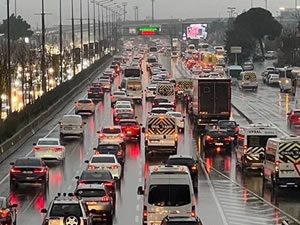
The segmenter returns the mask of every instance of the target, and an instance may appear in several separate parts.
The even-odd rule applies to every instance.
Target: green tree
[[[277,37],[281,35],[282,26],[272,15],[269,11],[262,8],[251,8],[251,9],[239,15],[233,23],[234,29],[238,31],[245,36],[248,36],[257,40],[260,46],[263,57],[264,57],[264,53],[263,40],[266,37],[271,40],[273,40]]]
[[[16,17],[13,13],[10,17],[10,36],[12,40],[17,40],[22,37],[31,37],[33,33],[34,32],[30,30],[31,26],[20,16]],[[6,37],[7,35],[7,20],[3,20],[3,22],[0,26],[0,33],[4,33]]]

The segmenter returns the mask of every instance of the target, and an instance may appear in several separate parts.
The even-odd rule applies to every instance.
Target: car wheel
[[[108,219],[108,223],[107,224],[109,225],[113,225],[113,215],[110,215]]]

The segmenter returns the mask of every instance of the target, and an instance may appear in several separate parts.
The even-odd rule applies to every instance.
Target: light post
[[[76,73],[75,72],[75,37],[74,22],[74,0],[71,0],[71,6],[72,22],[72,57],[73,63],[72,61],[73,69],[73,75],[74,77]]]
[[[89,4],[89,0],[87,0],[87,7],[88,21],[88,59],[90,64],[90,17],[89,13],[90,15],[89,11],[90,9]]]
[[[127,2],[123,2],[122,5],[123,5],[124,17],[124,23],[126,20],[126,10]]]
[[[7,73],[7,87],[8,105],[8,113],[10,114],[12,111],[12,106],[11,89],[11,64],[10,47],[10,19],[9,4],[9,0],[7,0],[7,64],[8,68]]]
[[[233,16],[233,14],[236,8],[234,7],[228,7],[227,10],[228,8],[229,18],[232,18]]]
[[[45,68],[45,19],[44,4],[44,0],[42,0],[42,14],[41,12],[42,18],[42,55],[41,64],[42,80],[42,89],[43,93],[46,93],[46,85]]]
[[[154,0],[151,0],[152,4],[152,26],[154,23]]]
[[[82,4],[82,0],[80,0],[80,33],[81,49],[81,70],[83,70],[83,20],[82,16],[83,18]]]
[[[105,33],[104,28],[105,30],[104,25],[104,12],[103,7],[104,9],[104,4],[108,4],[106,3],[114,1],[112,0],[105,0],[103,1],[99,1],[98,4],[99,8],[101,5],[101,27],[100,24],[100,8],[99,11],[98,15],[99,17],[99,40],[100,42],[101,30],[102,30],[102,40],[103,40],[102,44],[104,43]],[[103,52],[104,48],[101,46],[102,47],[101,49]],[[100,44],[99,46],[99,53],[100,51]],[[102,29],[101,28],[102,26]]]
[[[63,81],[63,66],[62,68],[63,60],[63,54],[62,37],[62,0],[59,0],[59,15],[60,19],[59,26],[59,39],[60,45],[59,43],[60,47],[60,58],[59,56],[60,64],[60,83],[64,82]]]
[[[106,10],[105,15],[106,13],[106,36],[107,42],[110,37],[108,36],[109,34],[109,30],[110,22],[109,13],[108,11],[109,7],[110,7],[116,4],[117,3],[111,3],[113,4],[105,5],[106,6],[102,5],[104,6]],[[109,44],[108,42],[108,46],[109,48]]]

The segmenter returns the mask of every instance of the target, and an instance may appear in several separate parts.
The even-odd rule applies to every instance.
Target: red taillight
[[[113,183],[109,182],[108,183],[104,183],[105,186],[108,187],[112,187],[113,185]]]
[[[235,130],[238,134],[239,131],[239,127],[236,127]]]
[[[36,152],[40,151],[41,149],[39,147],[35,147],[34,150]]]
[[[21,173],[21,170],[20,169],[12,168],[11,169],[11,173]]]
[[[88,169],[95,169],[95,166],[93,165],[88,165]]]
[[[6,218],[10,216],[10,215],[8,211],[6,211],[2,210],[4,211],[0,211],[0,218]],[[5,222],[4,224],[6,224]]]
[[[88,106],[94,106],[94,103],[89,103]]]
[[[115,165],[111,166],[111,169],[118,169],[119,168],[118,165]]]
[[[194,171],[198,170],[197,169],[197,166],[195,165],[190,168]]]
[[[77,108],[78,107],[82,105],[81,103],[76,103]]]
[[[101,198],[101,202],[110,202],[110,197],[106,196],[105,196]]]
[[[36,169],[35,168],[34,173],[39,174],[45,173],[46,171],[46,169],[44,168],[40,168],[42,169]]]
[[[247,153],[248,147],[247,145],[243,145],[243,150],[245,155]]]
[[[79,184],[83,185],[87,183],[84,182],[79,182]]]
[[[120,156],[124,155],[122,154],[124,153],[120,150],[121,151],[118,151],[117,155]]]
[[[280,161],[276,161],[275,164],[275,171],[278,172],[279,171]]]
[[[120,135],[121,138],[124,138],[125,136],[122,132]]]
[[[225,137],[224,140],[227,141],[231,141],[231,137]]]
[[[145,139],[148,140],[149,138],[149,133],[145,133]]]
[[[143,222],[145,223],[147,220],[147,206],[144,206],[143,211]]]
[[[196,216],[195,207],[196,206],[192,206],[192,211],[191,216],[194,217]]]
[[[175,133],[174,136],[174,137],[177,142],[178,138],[178,133]]]
[[[92,92],[90,91],[88,91],[88,94],[92,94]]]
[[[99,135],[100,138],[103,138],[104,136],[103,132],[102,134],[101,132]]]
[[[55,148],[55,152],[62,152],[63,150],[63,148]]]
[[[213,138],[210,136],[206,136],[206,140],[209,141],[213,141]]]

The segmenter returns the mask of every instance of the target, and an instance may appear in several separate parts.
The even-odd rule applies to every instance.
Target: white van
[[[126,84],[126,93],[128,98],[130,98],[135,101],[142,103],[143,97],[143,92],[142,81],[141,79],[133,78],[128,78]]]
[[[270,138],[267,143],[266,150],[266,155],[265,160],[263,165],[264,173],[264,177],[266,180],[271,182],[273,188],[284,185],[285,186],[295,186],[299,187],[300,183],[300,136],[286,136],[279,138]]]
[[[142,186],[138,187],[138,195],[144,195],[143,220],[143,225],[160,225],[164,217],[168,216],[173,217],[171,216],[195,217],[195,208],[193,187],[191,177],[189,170],[186,166],[175,166],[151,166],[149,169],[149,176],[150,177],[146,178],[145,188],[144,190]]]
[[[237,139],[237,147],[235,148],[236,154],[237,165],[238,165],[243,169],[251,168],[252,169],[262,169],[265,155],[265,149],[268,139],[277,137],[278,129],[268,124],[257,123],[259,124],[252,124],[248,126],[240,127]]]
[[[258,82],[256,72],[252,71],[243,71],[245,72],[241,72],[239,82],[239,88],[243,90],[244,89],[251,89],[256,91],[258,87]]]
[[[63,141],[63,139],[64,137],[69,136],[75,136],[82,137],[84,132],[84,130],[83,125],[87,123],[85,122],[83,122],[81,115],[64,115],[61,121],[59,122],[60,126],[60,136]]]

